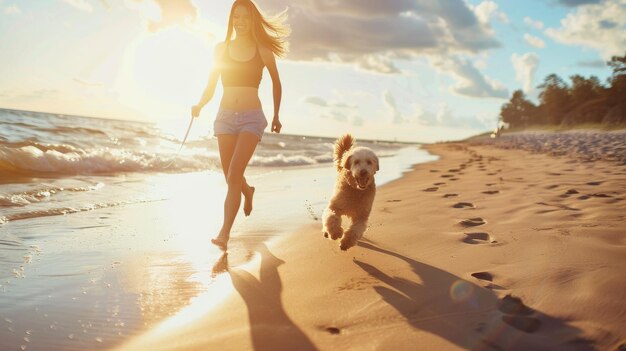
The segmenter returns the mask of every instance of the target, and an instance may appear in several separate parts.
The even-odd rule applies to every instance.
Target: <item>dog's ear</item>
[[[343,160],[342,167],[346,169],[350,169],[351,168],[352,158],[352,154],[351,154],[346,157],[344,156]]]

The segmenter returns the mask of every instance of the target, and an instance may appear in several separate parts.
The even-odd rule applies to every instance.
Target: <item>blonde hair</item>
[[[229,17],[227,33],[225,39],[226,43],[232,39],[233,31],[233,18],[235,8],[240,5],[248,8],[251,14],[252,26],[252,35],[256,42],[268,48],[277,56],[284,57],[288,50],[288,45],[287,38],[291,31],[289,25],[285,23],[287,19],[287,9],[272,17],[268,18],[261,12],[256,4],[251,0],[236,0],[232,5]]]

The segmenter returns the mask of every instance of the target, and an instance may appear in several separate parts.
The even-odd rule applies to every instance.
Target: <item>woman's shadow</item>
[[[316,348],[306,335],[298,328],[285,312],[281,301],[282,283],[277,268],[285,262],[272,254],[264,243],[259,243],[248,249],[258,252],[261,257],[260,272],[259,279],[242,269],[233,269],[228,267],[227,254],[224,254],[214,266],[213,270],[214,274],[225,271],[229,273],[234,287],[243,299],[247,307],[249,319],[252,344],[255,350],[315,350]]]
[[[353,261],[370,275],[391,288],[380,285],[373,287],[384,301],[395,308],[413,328],[430,332],[467,349],[476,350],[593,350],[592,344],[581,336],[581,330],[568,324],[564,321],[547,315],[526,306],[518,299],[511,296],[499,299],[494,292],[442,270],[380,247],[364,242],[359,242],[358,246],[395,257],[407,263],[418,279],[412,280],[391,276],[371,265],[358,260]]]

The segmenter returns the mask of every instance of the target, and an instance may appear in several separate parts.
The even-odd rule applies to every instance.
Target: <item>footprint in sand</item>
[[[586,200],[590,198],[591,197],[587,195],[583,195],[577,198],[581,200]]]
[[[579,192],[575,189],[569,189],[565,194],[569,195],[574,194],[578,194]]]
[[[385,201],[387,202],[400,202],[403,200],[397,199],[394,199],[390,200]]]
[[[447,194],[443,195],[444,198],[457,197],[458,195],[459,194],[450,193],[452,194]]]
[[[449,178],[449,180],[454,181],[458,180],[460,178]]]
[[[519,315],[531,315],[534,311],[530,308],[525,305],[520,298],[508,294],[503,298],[499,301],[498,308],[501,312],[508,314]]]
[[[474,204],[473,204],[469,202],[459,202],[455,204],[451,207],[458,208],[475,208]]]
[[[497,184],[495,183],[488,183],[484,185],[488,186],[492,186]]]
[[[596,182],[590,182],[586,183],[587,185],[598,186],[596,185],[600,185],[604,182],[602,181],[594,181]]]
[[[460,224],[466,227],[479,226],[485,224],[486,222],[485,220],[479,217],[475,218],[466,219],[461,221]]]
[[[499,190],[490,190],[486,191],[483,191],[482,193],[491,195],[496,194],[500,193],[499,192]]]
[[[541,326],[541,322],[538,318],[528,317],[535,312],[525,305],[520,298],[512,296],[510,294],[501,299],[497,307],[500,311],[507,314],[501,317],[504,322],[517,329],[528,333],[532,333],[538,330]]]
[[[497,175],[497,173],[491,172],[489,173],[486,174],[488,175]]]
[[[437,170],[431,169],[430,172],[434,173],[439,172],[441,171]]]
[[[517,329],[527,333],[534,333],[539,329],[541,325],[541,321],[537,318],[522,316],[515,316],[505,315],[501,317],[504,322]]]
[[[432,184],[436,186],[442,185],[444,185],[447,183],[443,182],[439,182]]]
[[[491,281],[489,282],[493,281],[493,276],[491,273],[487,272],[475,272],[470,275],[480,280]]]
[[[445,174],[440,176],[443,178],[450,178],[455,176],[451,174],[450,174]]]
[[[462,241],[468,244],[482,244],[492,242],[491,237],[488,233],[484,232],[476,232],[474,233],[465,233],[466,237],[462,239]]]
[[[428,192],[433,192],[438,190],[440,188],[436,187],[428,187],[430,188],[423,189],[423,191]]]
[[[341,330],[339,328],[333,327],[328,327],[324,329],[331,334],[336,335],[336,334],[340,334]]]
[[[479,280],[485,281],[486,282],[490,282],[483,286],[484,287],[491,290],[504,290],[505,288],[499,285],[495,284],[492,283],[493,279],[493,275],[491,273],[487,272],[476,272],[471,274],[471,276]]]
[[[458,172],[461,170],[459,169],[449,169],[448,172]]]
[[[607,194],[601,193],[593,193],[595,194],[591,194],[591,196],[596,197],[605,198],[609,198],[613,196]]]

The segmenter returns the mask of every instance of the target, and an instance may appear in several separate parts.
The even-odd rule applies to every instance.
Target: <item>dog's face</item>
[[[355,181],[356,188],[360,190],[366,190],[373,182],[375,173],[379,170],[379,159],[371,149],[364,147],[358,147],[353,149],[352,149],[344,160],[345,160],[343,167],[348,170]]]

